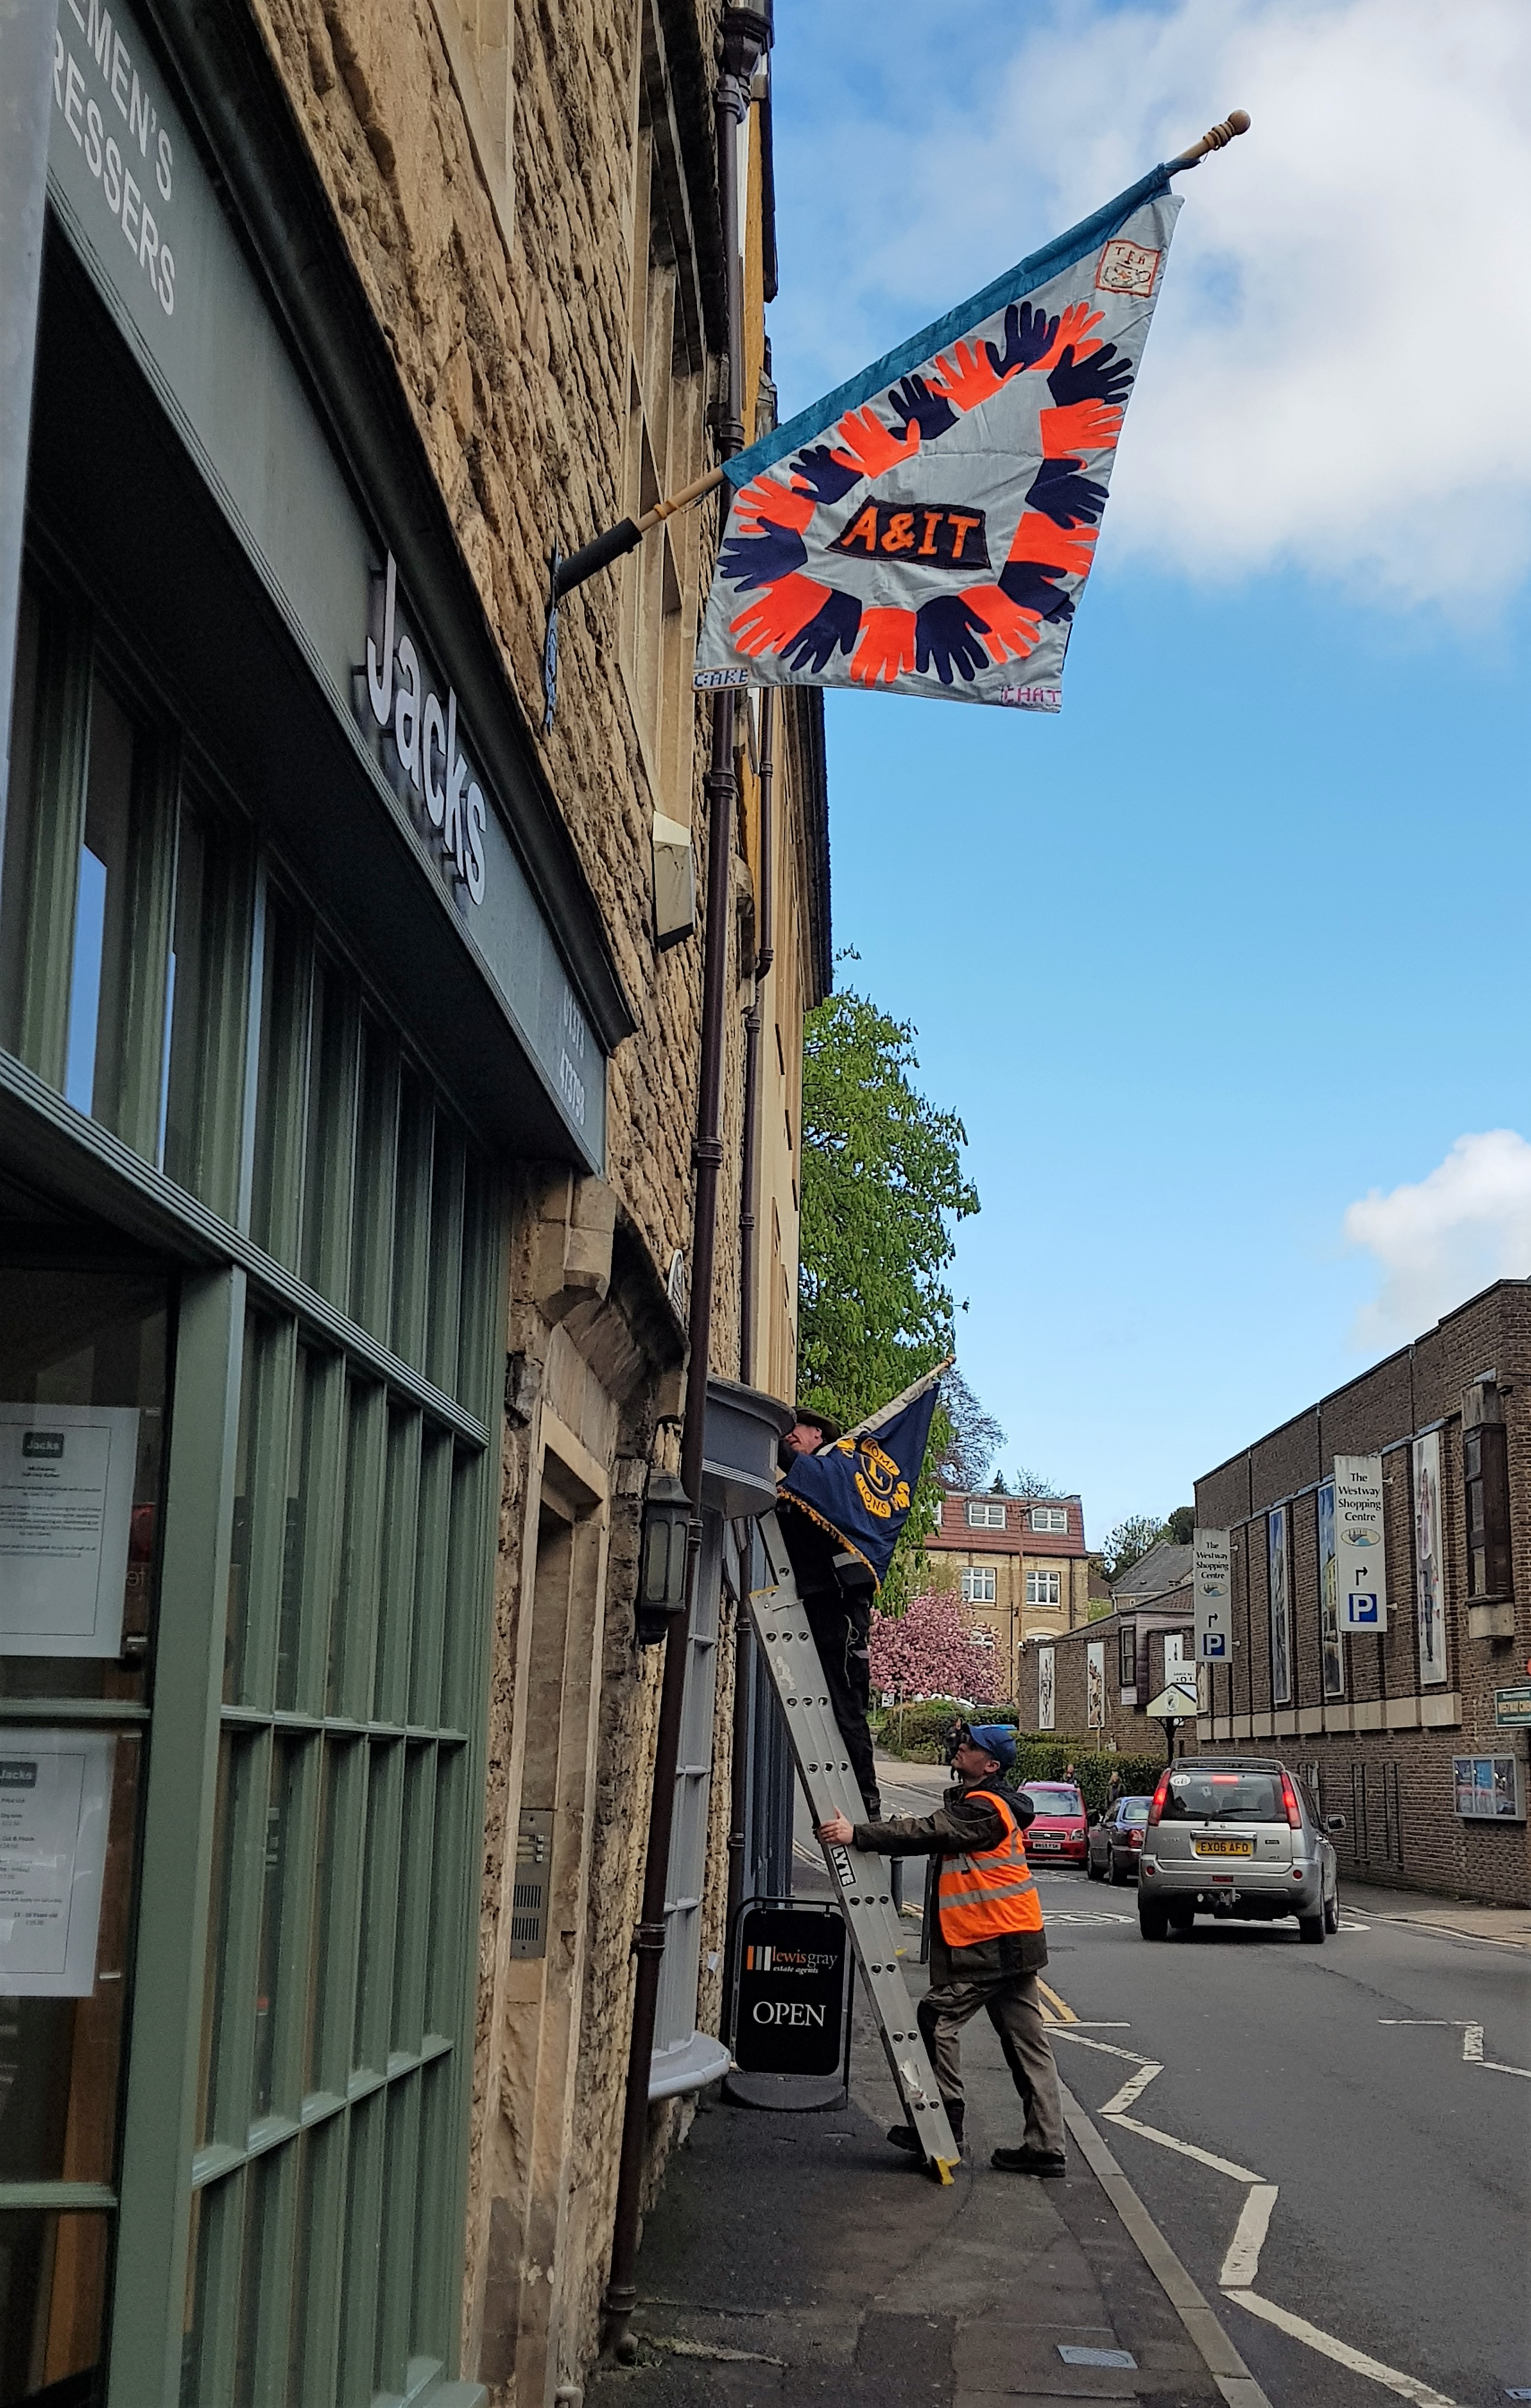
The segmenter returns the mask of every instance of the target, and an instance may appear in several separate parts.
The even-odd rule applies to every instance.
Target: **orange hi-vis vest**
[[[942,1857],[937,1886],[938,1915],[943,1938],[949,1946],[967,1947],[1006,1933],[1043,1929],[1041,1900],[1028,1866],[1020,1826],[1007,1801],[996,1793],[975,1789],[965,1793],[998,1807],[1007,1828],[1000,1845],[984,1853]]]

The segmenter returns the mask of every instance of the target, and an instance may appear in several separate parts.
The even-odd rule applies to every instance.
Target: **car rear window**
[[[1148,1799],[1135,1799],[1125,1801],[1119,1808],[1119,1822],[1128,1825],[1147,1825],[1149,1802]]]
[[[1080,1793],[1076,1788],[1068,1785],[1044,1783],[1029,1783],[1024,1785],[1027,1793],[1033,1800],[1038,1813],[1043,1816],[1079,1816],[1083,1812]]]
[[[1213,1820],[1249,1823],[1285,1823],[1285,1814],[1278,1781],[1270,1774],[1260,1772],[1188,1771],[1172,1773],[1162,1820]]]

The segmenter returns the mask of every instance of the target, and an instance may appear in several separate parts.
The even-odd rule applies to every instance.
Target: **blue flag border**
[[[975,325],[1084,258],[1097,245],[1110,238],[1135,210],[1168,188],[1175,166],[1163,163],[1096,212],[1010,268],[972,297],[906,340],[842,386],[824,396],[722,465],[724,478],[736,490],[812,438],[825,433],[833,423],[932,358],[939,350],[969,334]]]

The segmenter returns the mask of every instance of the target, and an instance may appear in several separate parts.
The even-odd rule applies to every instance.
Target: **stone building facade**
[[[1337,1842],[1342,1873],[1509,1904],[1531,1901],[1525,1797],[1526,1734],[1504,1693],[1525,1688],[1531,1641],[1531,1283],[1502,1281],[1412,1342],[1196,1482],[1197,1525],[1232,1532],[1234,1653],[1231,1665],[1208,1667],[1208,1710],[1197,1727],[1200,1745],[1238,1754],[1277,1751],[1302,1767],[1325,1810],[1348,1817]],[[1338,1632],[1324,1576],[1335,1455],[1382,1455],[1388,1622],[1385,1635]],[[1455,1768],[1463,1760],[1491,1768],[1477,1783],[1480,1813],[1465,1814]]]
[[[691,694],[691,649],[717,536],[715,503],[678,516],[562,604],[557,710],[543,724],[549,559],[691,480],[714,460],[730,282],[744,292],[745,437],[772,400],[763,312],[774,280],[767,21],[703,0],[65,0],[37,86],[48,130],[31,452],[0,465],[27,509],[0,905],[0,1423],[137,1436],[123,1512],[126,1602],[98,1645],[0,1644],[0,1713],[34,1769],[75,1751],[102,1790],[99,1949],[81,1991],[28,1995],[7,2028],[12,2095],[41,2100],[37,2128],[0,2126],[7,2381],[89,2384],[108,2407],[274,2393],[294,2367],[312,2397],[547,2403],[589,2363],[609,2255],[660,1662],[634,1616],[650,1487],[680,1462],[703,953],[684,895],[706,890],[708,704]],[[738,1559],[732,1438],[772,1440],[795,1369],[802,1020],[830,983],[825,770],[816,695],[739,714],[726,928],[724,1097],[702,1594],[687,1650],[687,1721],[651,2179],[719,2054]],[[726,256],[712,108],[726,13],[760,52],[737,137],[745,200],[742,274]]]
[[[1014,1696],[1023,1642],[1034,1635],[1063,1632],[1088,1618],[1091,1568],[1085,1539],[1080,1498],[1020,1498],[952,1491],[943,1497],[939,1525],[925,1542],[938,1579],[955,1587],[972,1612],[972,1627],[978,1643],[993,1647],[998,1669],[995,1697]]]

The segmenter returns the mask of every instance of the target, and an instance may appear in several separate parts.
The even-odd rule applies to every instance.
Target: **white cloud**
[[[1114,482],[1110,546],[1209,581],[1288,565],[1388,604],[1482,609],[1516,587],[1531,563],[1531,461],[1523,436],[1531,379],[1531,9],[1521,0],[1174,0],[1149,7],[1063,0],[1015,21],[992,0],[978,18],[993,33],[986,69],[968,42],[919,52],[920,70],[869,106],[837,59],[782,187],[784,206],[812,218],[779,306],[829,382],[921,322],[1033,243],[1084,213],[1237,104],[1250,109],[1252,133],[1178,185],[1188,201]],[[918,10],[893,4],[882,39],[919,46]]]
[[[1356,1315],[1355,1339],[1367,1352],[1409,1339],[1499,1276],[1531,1276],[1531,1143],[1511,1129],[1459,1137],[1447,1155],[1423,1181],[1371,1194],[1349,1206],[1343,1225],[1347,1241],[1372,1254],[1382,1274],[1378,1295]]]

